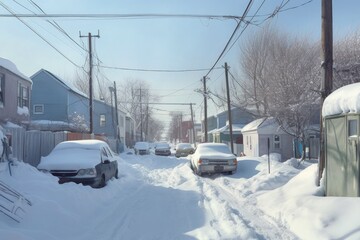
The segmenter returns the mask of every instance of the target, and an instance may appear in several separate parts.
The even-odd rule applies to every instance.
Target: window
[[[274,135],[274,148],[276,149],[280,149],[280,136],[278,135]]]
[[[33,107],[33,114],[43,114],[44,112],[44,105],[42,104],[34,104]]]
[[[29,88],[25,86],[20,83],[18,85],[18,99],[17,103],[19,107],[29,107]]]
[[[5,76],[4,74],[0,74],[0,107],[4,107],[4,97],[5,89],[4,87],[5,83]]]
[[[106,118],[104,114],[101,114],[100,117],[100,127],[104,127],[106,124]]]
[[[348,123],[348,137],[355,136],[357,136],[357,120],[356,120],[352,119],[354,120],[349,120]]]

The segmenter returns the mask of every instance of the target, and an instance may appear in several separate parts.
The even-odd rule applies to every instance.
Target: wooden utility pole
[[[100,38],[99,31],[97,35],[93,35],[90,33],[88,33],[87,37],[86,35],[82,36],[80,32],[79,37],[81,38],[86,37],[88,38],[89,52],[89,115],[90,127],[89,131],[91,135],[93,132],[93,97],[92,70],[93,65],[92,62],[92,38],[95,37]]]
[[[142,90],[140,86],[140,125],[141,137],[140,141],[143,141],[143,128],[142,113]]]
[[[228,76],[228,66],[226,62],[225,63],[225,71],[226,85],[227,97],[228,113],[229,129],[231,149],[232,153],[234,153],[233,140],[232,122],[231,104],[230,97],[229,85]]]
[[[192,129],[193,135],[192,133],[193,137],[193,143],[196,148],[196,139],[195,132],[194,119],[193,112],[192,103],[190,103],[191,119],[192,125]]]
[[[321,109],[325,98],[332,92],[333,78],[333,35],[332,28],[333,30],[332,10],[332,0],[322,0],[322,15],[321,13],[322,21],[322,32],[321,36],[322,48],[322,65],[323,78],[321,88]],[[320,114],[320,150],[318,176],[317,183],[318,187],[325,167],[325,149],[324,138],[323,123],[322,114]]]
[[[204,75],[202,82],[203,80],[203,84],[204,90],[203,89],[204,101],[204,142],[208,142],[208,134],[207,136],[208,132],[207,119],[207,95],[206,82],[206,78]]]
[[[118,129],[119,124],[118,113],[118,106],[117,91],[116,84],[114,80],[114,90],[115,106],[116,122],[116,135],[117,139],[120,139],[119,128]]]

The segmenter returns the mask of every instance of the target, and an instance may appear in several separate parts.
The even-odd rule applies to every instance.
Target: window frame
[[[273,135],[273,143],[274,149],[280,149],[281,147],[281,136],[277,134]],[[278,140],[276,140],[276,137],[278,137]]]
[[[33,114],[44,114],[44,104],[34,104],[33,107]],[[38,107],[41,107],[41,111],[36,111],[37,106]]]
[[[100,127],[105,127],[106,125],[106,115],[104,114],[100,114],[99,119],[99,123]]]

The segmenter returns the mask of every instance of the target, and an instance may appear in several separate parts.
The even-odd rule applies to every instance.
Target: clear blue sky
[[[87,48],[86,38],[79,39],[79,30],[83,34],[100,32],[101,37],[94,42],[96,52],[103,65],[129,68],[152,69],[188,69],[211,68],[228,40],[236,25],[234,20],[186,18],[88,19],[62,19],[54,19],[76,42]],[[59,1],[33,0],[48,14],[114,13],[129,14],[144,14],[148,13],[171,14],[242,15],[248,2],[244,0],[142,0],[111,0],[106,1],[84,0],[63,0]],[[4,31],[1,35],[0,56],[13,61],[24,74],[30,76],[42,68],[46,69],[64,78],[73,78],[78,68],[63,57],[17,19],[1,17],[0,28]],[[100,72],[119,84],[128,79],[140,79],[149,83],[151,92],[162,97],[160,102],[196,102],[195,111],[197,121],[202,115],[202,96],[193,90],[203,87],[200,79],[208,72],[170,73],[144,72],[104,69]],[[294,35],[307,36],[315,41],[320,40],[321,19],[320,0],[314,0],[299,8],[278,13],[271,21],[280,29]],[[87,54],[43,19],[33,19],[22,19],[77,65],[84,66]],[[334,39],[338,39],[360,27],[359,0],[333,0]],[[238,71],[237,67],[239,59],[239,45],[246,36],[260,27],[250,26],[226,55],[217,66],[221,67],[226,61],[234,72]],[[28,0],[18,0],[22,7],[13,0],[1,1],[16,13],[29,13],[30,10],[40,13]],[[208,84],[211,91],[219,89],[224,82],[223,70],[215,70],[209,76]],[[283,0],[266,0],[257,15],[271,13]],[[156,108],[167,110],[182,110],[189,114],[189,107],[157,106]],[[285,8],[301,5],[309,0],[290,0]],[[255,0],[248,15],[253,15],[263,0]],[[209,101],[209,116],[219,111],[213,103]],[[161,111],[157,117],[166,121],[170,120]],[[0,14],[10,14],[1,5]],[[252,20],[262,21],[261,17]]]

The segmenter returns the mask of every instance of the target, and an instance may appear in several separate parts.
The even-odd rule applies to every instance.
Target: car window
[[[108,155],[105,149],[106,148],[102,148],[102,156],[104,156],[108,157]]]
[[[105,148],[108,154],[108,156],[113,157],[113,156],[110,149],[107,147]]]

